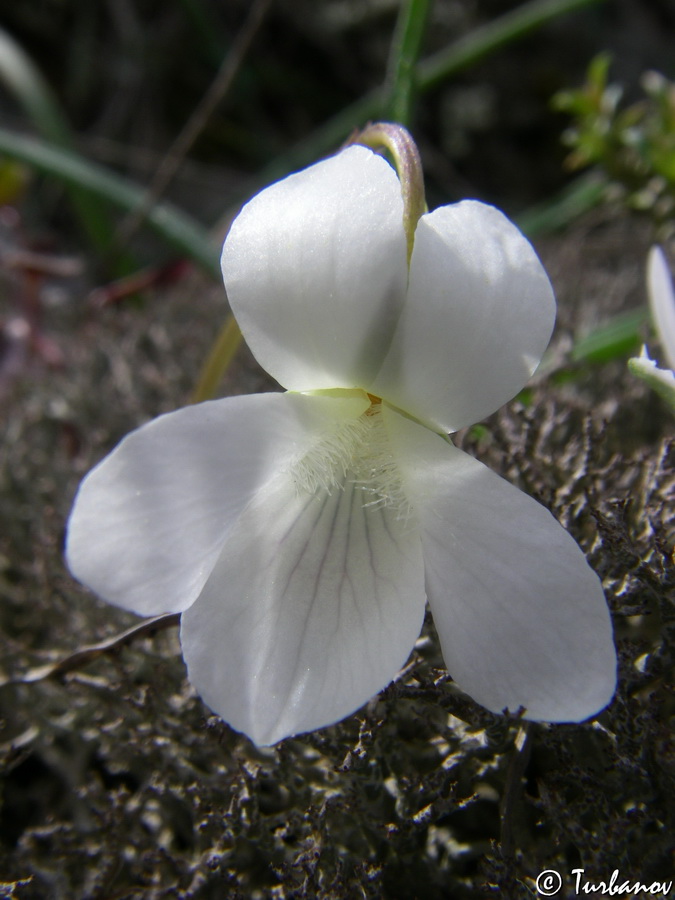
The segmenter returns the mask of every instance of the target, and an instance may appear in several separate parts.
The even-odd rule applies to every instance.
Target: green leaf
[[[636,350],[642,342],[640,330],[648,318],[647,308],[643,308],[617,315],[608,322],[576,341],[573,348],[571,356],[572,361],[576,363],[585,362],[604,363],[627,355]]]
[[[421,48],[430,9],[430,0],[406,0],[402,5],[390,55],[388,79],[390,96],[386,119],[409,127],[411,121],[414,98],[417,88],[416,66]]]
[[[126,211],[134,211],[144,203],[145,190],[101,166],[86,160],[75,153],[45,143],[37,139],[19,136],[5,129],[0,128],[0,153],[23,162],[70,185],[76,185],[94,201],[107,201]],[[215,246],[208,230],[189,216],[167,202],[155,205],[147,215],[147,224],[169,244],[203,268],[216,279],[220,281],[219,248]]]
[[[564,227],[599,204],[602,200],[607,189],[607,179],[595,172],[580,176],[549,200],[531,207],[515,218],[516,224],[530,237],[555,231]]]
[[[38,131],[50,144],[69,150],[74,150],[75,143],[70,127],[52,91],[30,59],[12,37],[0,28],[0,79],[15,97],[31,120]],[[84,231],[93,246],[102,254],[110,244],[113,232],[105,209],[87,192],[82,190],[77,180],[68,182],[70,197]]]

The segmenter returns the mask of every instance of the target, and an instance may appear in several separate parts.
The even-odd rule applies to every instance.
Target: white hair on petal
[[[399,518],[407,518],[410,513],[410,505],[404,489],[399,468],[395,459],[381,411],[380,402],[371,405],[369,409],[355,420],[341,423],[334,429],[322,435],[305,454],[291,465],[290,472],[299,493],[313,494],[321,490],[331,494],[336,489],[343,489],[345,482],[350,481],[364,493],[364,507],[394,507]]]

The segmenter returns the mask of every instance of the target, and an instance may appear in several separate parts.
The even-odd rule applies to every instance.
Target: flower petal
[[[306,397],[298,395],[273,393],[230,398],[188,407],[153,420],[127,436],[81,483],[69,521],[66,554],[71,573],[107,601],[143,615],[182,611],[190,605],[200,592],[222,550],[227,533],[251,498],[296,456],[304,454],[318,436],[332,428],[339,419],[358,417],[369,404],[367,398]]]
[[[258,362],[286,388],[301,391],[340,387],[367,387],[385,355],[404,298],[407,280],[406,241],[403,228],[401,191],[397,177],[387,161],[363,147],[350,147],[341,153],[274,184],[253,198],[236,218],[224,244],[222,262],[225,285],[232,309]]]
[[[417,227],[411,265],[408,296],[390,351],[371,391],[440,431],[453,431],[477,421],[496,410],[520,390],[535,369],[550,338],[555,316],[555,302],[550,282],[531,244],[499,210],[476,201],[468,201],[440,208],[422,217]]]
[[[425,605],[424,581],[419,538],[391,508],[363,505],[369,496],[347,476],[341,488],[311,494],[297,490],[290,479],[282,476],[259,495],[240,517],[202,594],[182,618],[181,639],[189,677],[209,707],[259,745],[270,745],[288,736],[331,724],[356,710],[394,677],[407,658],[421,629]]]
[[[666,259],[660,247],[655,246],[650,249],[648,257],[647,284],[651,313],[659,335],[669,367],[675,371],[675,292]]]
[[[544,507],[444,440],[391,411],[386,411],[387,425],[395,441],[406,487],[421,527],[428,597],[448,669],[457,684],[483,705],[495,712],[524,708],[527,719],[550,721],[579,721],[596,713],[610,701],[615,687],[616,661],[610,617],[599,579],[589,567],[580,548]]]

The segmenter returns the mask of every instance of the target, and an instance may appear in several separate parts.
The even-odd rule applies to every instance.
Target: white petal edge
[[[554,722],[578,722],[599,712],[612,698],[616,681],[616,659],[610,616],[599,579],[588,565],[578,545],[545,508],[442,438],[388,410],[387,424],[397,449],[406,487],[420,524],[428,598],[448,670],[458,686],[494,713],[524,707],[526,719]]]
[[[648,256],[647,275],[648,296],[652,315],[669,367],[675,371],[675,293],[668,265],[664,254],[660,247],[655,246],[650,249]]]
[[[279,471],[307,452],[314,441],[345,419],[358,417],[369,404],[367,398],[306,397],[294,394],[271,393],[228,398],[187,407],[152,420],[127,436],[83,481],[76,495],[67,530],[66,559],[72,574],[108,602],[142,615],[183,611],[191,605],[206,582],[220,554],[228,532],[246,505]]]
[[[512,398],[528,381],[548,344],[555,319],[555,299],[548,277],[531,244],[499,210],[477,201],[466,201],[441,208],[419,219],[411,262],[408,297],[384,365],[370,390],[439,431],[453,431],[480,420]]]
[[[229,300],[246,340],[259,363],[287,389],[302,391],[347,387],[367,387],[384,356],[405,297],[407,278],[406,243],[402,222],[402,201],[399,180],[387,162],[365,147],[350,147],[336,155],[274,184],[253,198],[237,216],[225,241],[222,258],[223,277]]]
[[[662,399],[668,403],[675,413],[675,372],[669,369],[662,369],[657,367],[656,362],[649,358],[646,347],[644,345],[640,357],[628,359],[628,367],[631,373],[643,380],[648,386],[660,395]]]
[[[330,725],[356,710],[393,679],[408,657],[422,626],[425,603],[423,568],[418,536],[390,509],[364,506],[369,496],[347,477],[342,488],[312,495],[298,491],[287,477],[281,477],[258,495],[240,518],[199,598],[182,617],[181,640],[190,680],[210,708],[260,746],[271,745],[288,736]]]

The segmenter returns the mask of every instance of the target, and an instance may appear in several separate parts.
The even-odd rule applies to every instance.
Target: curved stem
[[[355,135],[348,143],[353,144],[361,144],[374,150],[385,149],[392,155],[400,181],[404,207],[403,222],[406,235],[409,265],[412,254],[415,232],[419,219],[426,209],[422,167],[418,149],[411,135],[403,126],[394,123],[380,122],[369,125],[361,132]]]

